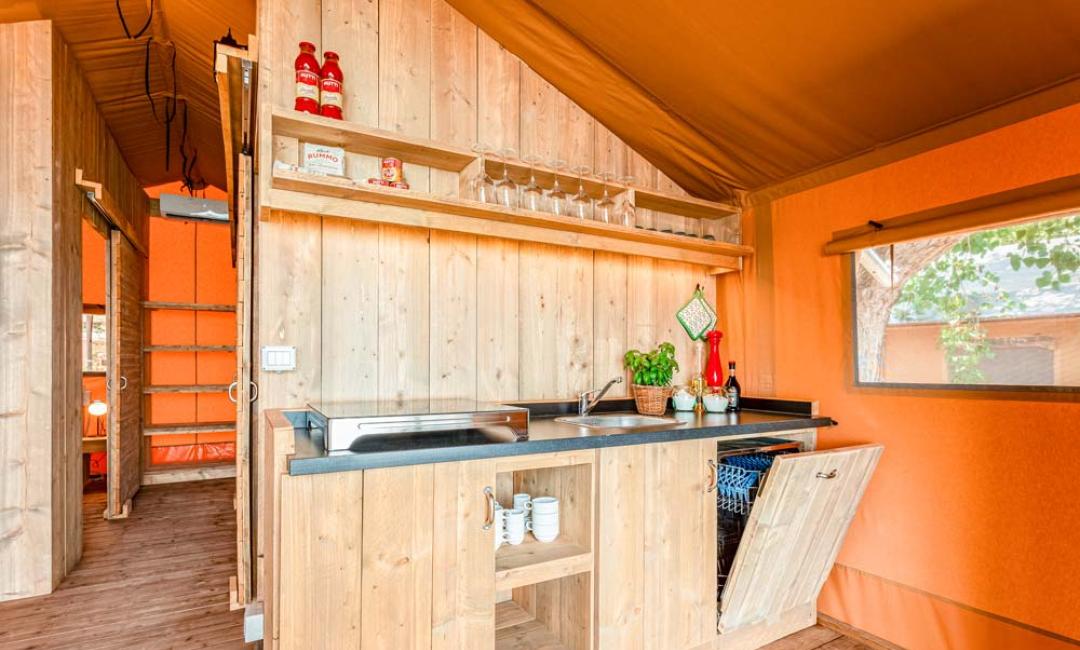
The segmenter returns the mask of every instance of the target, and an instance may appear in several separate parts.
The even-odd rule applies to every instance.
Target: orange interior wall
[[[148,274],[148,300],[191,303],[236,304],[236,271],[232,265],[229,225],[152,216],[150,220],[150,240]],[[149,312],[148,343],[154,345],[236,345],[235,315],[231,312],[205,312],[157,310]],[[153,385],[184,384],[230,384],[235,374],[235,352],[153,352],[148,355],[149,383]],[[149,401],[149,419],[154,424],[235,421],[235,408],[224,393],[154,394]],[[154,436],[151,440],[151,463],[229,459],[234,455],[235,432]],[[154,199],[162,193],[181,193],[176,185],[148,188],[147,193]],[[225,199],[224,193],[210,187],[207,198]]]
[[[82,300],[84,305],[104,305],[106,298],[106,239],[91,226],[88,221],[82,220]],[[96,436],[99,432],[99,421],[103,423],[107,416],[96,417],[89,414],[88,405],[93,400],[107,400],[106,389],[106,378],[101,375],[84,375],[82,381],[84,392],[88,393],[83,401],[83,425],[82,436],[87,437]],[[104,474],[106,467],[106,453],[96,452],[91,455],[91,474]],[[105,431],[104,427],[100,427],[101,432]]]
[[[729,335],[727,355],[738,361],[748,393],[819,399],[821,412],[838,420],[840,426],[821,431],[820,444],[825,448],[865,442],[883,442],[885,452],[819,602],[820,610],[907,648],[1056,648],[1080,637],[1080,452],[1080,403],[1075,395],[1038,395],[861,388],[853,387],[849,271],[846,258],[822,256],[822,247],[836,230],[1080,172],[1080,105],[1076,105],[777,200],[749,211],[744,231],[759,250],[744,274],[719,277],[720,301]]]

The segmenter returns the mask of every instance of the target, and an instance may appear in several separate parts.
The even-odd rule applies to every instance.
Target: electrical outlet
[[[261,358],[261,370],[268,372],[286,372],[296,370],[296,348],[293,346],[263,346]]]

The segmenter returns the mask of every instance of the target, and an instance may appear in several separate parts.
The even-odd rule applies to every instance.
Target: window
[[[82,336],[83,358],[82,368],[84,373],[96,372],[105,372],[107,368],[107,352],[106,319],[105,314],[82,313]]]
[[[861,384],[908,384],[968,386],[1080,387],[1080,215],[1072,214],[1014,225],[861,250],[854,254],[855,326],[857,377]]]

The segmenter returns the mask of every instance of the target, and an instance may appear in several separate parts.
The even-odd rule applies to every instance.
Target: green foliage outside
[[[1023,300],[1000,287],[1000,276],[987,268],[991,252],[1003,246],[1014,246],[1007,254],[1012,269],[1035,268],[1042,271],[1034,280],[1035,288],[1056,291],[1074,281],[1080,265],[1080,216],[1069,216],[978,232],[966,237],[907,281],[893,309],[893,316],[900,321],[914,320],[918,314],[936,313],[947,323],[940,332],[939,343],[944,351],[953,383],[972,384],[984,381],[979,362],[994,356],[979,316],[991,309],[998,314],[1022,314],[1026,308]]]
[[[679,366],[675,358],[675,347],[669,342],[663,342],[657,349],[647,353],[634,349],[627,351],[624,357],[624,366],[633,373],[633,383],[638,385],[653,386],[667,386],[671,384],[674,372],[678,371]]]

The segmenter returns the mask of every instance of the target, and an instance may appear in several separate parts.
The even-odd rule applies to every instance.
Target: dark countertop
[[[528,404],[531,414],[528,439],[517,441],[487,441],[474,431],[451,432],[368,443],[351,451],[326,452],[320,443],[309,436],[305,411],[286,413],[296,428],[295,454],[291,458],[288,466],[291,476],[465,460],[699,439],[780,433],[835,425],[832,418],[812,415],[809,403],[744,398],[744,410],[733,413],[668,412],[667,416],[681,420],[681,426],[656,430],[627,430],[593,429],[556,421],[555,416],[568,414],[573,405],[569,403]],[[633,413],[632,400],[616,399],[602,402],[592,413]]]

